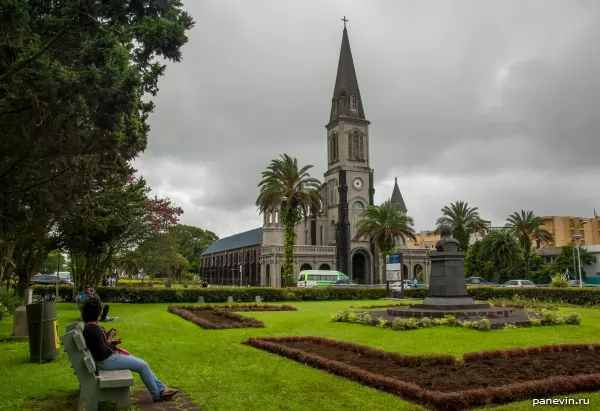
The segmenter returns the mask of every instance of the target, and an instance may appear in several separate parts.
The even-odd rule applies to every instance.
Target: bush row
[[[478,320],[471,321],[463,320],[458,320],[454,315],[447,315],[442,318],[433,318],[426,317],[419,319],[412,317],[405,318],[401,317],[395,317],[391,322],[381,316],[375,318],[370,312],[357,312],[348,309],[332,314],[331,320],[335,322],[343,322],[354,323],[383,328],[390,328],[394,330],[407,330],[432,327],[444,325],[451,326],[456,326],[484,331],[488,331],[492,329],[492,325],[488,319],[484,317]],[[567,324],[572,325],[579,325],[581,322],[581,318],[578,314],[573,312],[568,314],[558,311],[553,311],[542,309],[538,314],[540,318],[530,316],[526,326],[557,325]],[[508,329],[518,327],[513,324],[505,324],[503,328]]]
[[[584,306],[600,305],[600,288],[581,288],[573,287],[565,288],[539,287],[518,288],[486,287],[468,287],[468,294],[477,300],[484,301],[495,299],[512,299],[533,300],[541,302],[564,304],[570,304]],[[425,298],[428,294],[428,289],[407,289],[404,296],[412,298]]]
[[[386,290],[382,288],[347,288],[337,287],[315,288],[231,287],[200,288],[188,289],[113,287],[97,287],[96,292],[102,300],[109,302],[152,303],[175,303],[196,302],[201,295],[207,303],[225,302],[228,296],[232,296],[236,302],[253,302],[256,296],[260,296],[264,302],[291,301],[359,300],[367,299],[372,300],[386,297]],[[469,294],[477,300],[509,299],[533,300],[541,302],[587,306],[600,305],[600,288],[510,288],[488,287],[469,287]],[[34,295],[38,298],[53,299],[55,286],[34,286]],[[74,301],[74,288],[70,286],[59,286],[59,301]],[[428,289],[406,289],[405,297],[421,299],[428,295]]]
[[[289,301],[347,300],[378,299],[386,296],[385,289],[373,289],[341,288],[335,287],[314,289],[290,288],[252,287],[225,287],[186,289],[153,288],[113,287],[97,287],[96,292],[103,301],[110,302],[151,303],[186,303],[197,302],[198,297],[204,297],[205,303],[215,303],[227,301],[228,296],[232,296],[236,302],[254,302],[256,296],[260,296],[264,302]],[[34,286],[34,295],[39,299],[53,299],[55,291],[55,286]],[[59,291],[59,300],[69,302],[74,301],[74,288],[70,286],[60,286]]]
[[[217,310],[228,310],[238,312],[265,311],[297,311],[297,308],[289,305],[278,305],[256,304],[228,304],[224,305],[201,305],[187,306],[183,305],[173,306],[169,306],[169,311],[173,307],[190,311]]]

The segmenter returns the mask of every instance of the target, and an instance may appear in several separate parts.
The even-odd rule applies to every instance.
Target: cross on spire
[[[344,15],[343,19],[341,19],[344,23],[344,28],[346,28],[346,22],[348,21],[345,17]]]

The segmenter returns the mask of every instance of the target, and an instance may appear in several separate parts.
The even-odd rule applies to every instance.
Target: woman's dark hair
[[[102,311],[102,303],[98,300],[94,298],[88,298],[84,303],[82,309],[82,318],[85,323],[97,321]]]

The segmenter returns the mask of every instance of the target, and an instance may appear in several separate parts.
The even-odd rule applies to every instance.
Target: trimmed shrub
[[[234,287],[194,288],[185,289],[120,287],[99,287],[95,290],[103,301],[112,302],[155,303],[189,303],[198,301],[198,297],[203,296],[207,303],[225,302],[228,296],[233,296],[235,301],[242,302],[253,302],[256,296],[261,296],[263,301],[267,302],[284,301],[313,301],[378,299],[386,297],[386,288],[333,287],[315,288]],[[600,288],[578,288],[574,287],[562,288],[511,288],[489,287],[469,287],[468,291],[470,296],[477,300],[483,301],[494,300],[533,301],[537,303],[570,304],[584,306],[600,305]],[[55,286],[33,286],[34,296],[39,297],[53,298]],[[59,286],[59,296],[61,301],[73,301],[75,290],[70,286]],[[405,289],[405,297],[410,298],[423,298],[428,295],[429,289]]]
[[[560,288],[564,288],[569,287],[570,283],[568,274],[557,272],[556,274],[552,276],[551,281],[551,286],[553,287]]]

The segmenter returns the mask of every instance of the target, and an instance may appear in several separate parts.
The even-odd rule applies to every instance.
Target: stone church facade
[[[375,248],[367,239],[356,239],[356,228],[366,207],[373,204],[374,188],[374,170],[370,168],[370,148],[369,122],[365,116],[346,27],[344,28],[329,120],[326,126],[327,156],[328,165],[322,188],[323,207],[320,215],[310,217],[308,221],[299,223],[296,228],[297,239],[294,248],[295,275],[306,269],[338,270],[348,274],[355,282],[363,284],[376,284],[386,280],[379,274],[386,269]],[[210,284],[281,286],[284,252],[283,244],[284,228],[278,211],[263,214],[263,227],[218,240],[203,253],[202,275]],[[427,250],[411,249],[410,263],[405,256],[404,269],[406,278],[412,278],[421,266],[425,281],[429,278]],[[396,181],[391,198],[406,213],[406,208]],[[399,251],[406,249],[405,244],[399,244]]]

